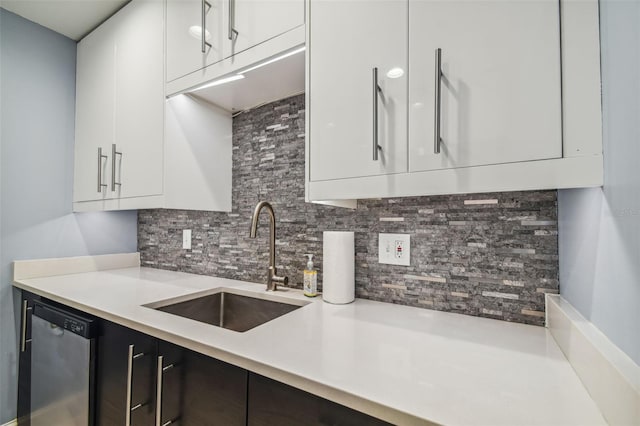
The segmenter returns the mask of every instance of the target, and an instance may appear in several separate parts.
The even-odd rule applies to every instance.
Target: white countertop
[[[538,327],[358,299],[350,305],[330,305],[319,299],[306,299],[298,290],[278,291],[277,296],[313,302],[308,305],[248,331],[240,333],[154,310],[142,305],[225,287],[265,293],[265,285],[147,268],[129,268],[37,278],[16,278],[15,286],[123,325],[256,372],[397,424],[424,424],[430,422],[447,425],[604,425],[604,419],[547,329]]]

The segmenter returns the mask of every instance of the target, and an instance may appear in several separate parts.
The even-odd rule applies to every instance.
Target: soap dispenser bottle
[[[313,254],[306,254],[308,259],[305,271],[304,269],[303,290],[303,294],[308,297],[313,297],[317,296],[317,272],[314,268],[313,260]]]

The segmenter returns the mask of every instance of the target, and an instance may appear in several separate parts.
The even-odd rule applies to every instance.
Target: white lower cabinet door
[[[310,37],[308,41],[309,67],[309,135],[310,180],[317,181],[407,172],[407,2],[400,0],[310,0]],[[373,78],[377,68],[377,83]]]
[[[304,24],[304,0],[225,0],[230,11],[228,19],[230,27],[227,37],[233,40],[231,44],[233,55],[282,34],[292,29]]]
[[[166,81],[171,81],[222,60],[231,55],[231,44],[228,38],[228,8],[225,3],[229,0],[166,0]],[[201,32],[204,21],[204,38]]]
[[[409,150],[409,168],[410,172],[555,158],[562,157],[560,33],[559,22],[559,2],[547,0],[471,1],[449,0],[445,1],[409,0]],[[436,49],[441,49],[440,82],[436,68]],[[438,142],[435,132],[437,121],[440,127],[439,153],[435,153]],[[436,102],[436,87],[439,83],[442,101]]]
[[[147,196],[162,194],[163,188],[164,91],[163,63],[164,59],[163,30],[163,6],[161,2],[151,1],[140,1],[131,3],[115,17],[118,30],[115,35],[116,57],[116,77],[114,127],[115,131],[114,142],[118,154],[113,155],[110,145],[109,164],[114,173],[109,183],[109,191],[117,193],[120,198]]]

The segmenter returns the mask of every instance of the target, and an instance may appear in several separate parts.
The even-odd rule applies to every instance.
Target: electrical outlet
[[[182,244],[182,248],[190,250],[191,248],[191,230],[189,229],[185,229],[184,231],[183,229]]]
[[[410,266],[410,234],[391,234],[379,233],[379,263],[388,264],[407,266]]]

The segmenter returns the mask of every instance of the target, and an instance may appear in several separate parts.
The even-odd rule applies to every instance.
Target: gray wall
[[[559,191],[560,293],[636,362],[640,364],[640,103],[640,1],[601,0],[601,32],[605,175],[605,188]]]
[[[304,202],[304,131],[305,121],[304,94],[266,105],[235,117],[233,122],[233,196],[231,213],[166,210],[142,210],[139,214],[139,249],[143,266],[148,266],[264,283],[268,258],[266,215],[262,219],[258,239],[248,237],[250,218],[254,207],[260,199],[273,202],[278,224],[277,265],[280,273],[288,275],[293,286],[301,287],[306,253],[315,253],[320,285],[322,280],[322,237],[325,230],[355,230],[356,264],[356,293],[358,297],[420,307],[540,325],[544,322],[544,292],[558,292],[558,273],[556,191],[541,191],[403,198],[359,201],[357,211]],[[411,234],[411,267],[378,264],[378,232]],[[182,229],[192,229],[193,250],[182,250]]]
[[[0,425],[15,417],[16,395],[16,367],[18,314],[17,293],[11,286],[11,261],[23,259],[136,251],[136,212],[72,214],[73,157],[75,92],[75,64],[76,42],[4,10],[0,9],[0,264]]]

